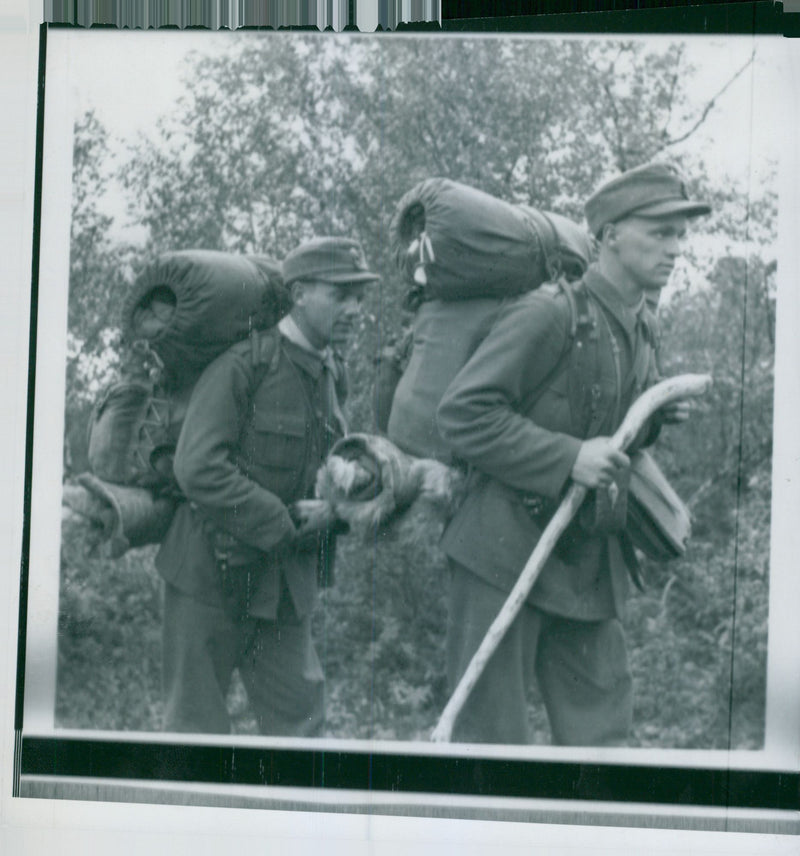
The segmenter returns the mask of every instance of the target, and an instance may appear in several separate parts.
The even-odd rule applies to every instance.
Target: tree
[[[87,467],[85,429],[88,413],[104,384],[108,382],[118,361],[119,334],[118,323],[120,305],[133,266],[133,247],[112,238],[113,218],[102,210],[101,202],[109,177],[108,134],[91,110],[76,121],[74,130],[68,317],[67,391],[65,441],[67,471],[81,471]]]

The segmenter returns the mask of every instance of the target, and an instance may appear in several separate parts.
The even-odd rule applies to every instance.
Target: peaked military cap
[[[692,217],[710,213],[711,209],[707,203],[690,199],[684,180],[675,168],[666,164],[651,163],[629,170],[600,187],[585,204],[586,219],[591,233],[598,237],[604,226],[630,216],[656,218],[679,214]]]
[[[318,237],[303,244],[290,252],[283,261],[282,270],[284,282],[288,285],[297,280],[312,280],[341,285],[375,282],[381,278],[370,271],[361,245],[355,240],[336,237]]]

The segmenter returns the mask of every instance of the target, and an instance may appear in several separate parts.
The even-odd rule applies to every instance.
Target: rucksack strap
[[[252,329],[249,335],[250,349],[250,360],[253,371],[251,378],[250,390],[251,396],[267,375],[273,373],[277,368],[281,353],[278,330],[274,327],[266,330]]]
[[[567,393],[571,419],[571,432],[574,436],[586,439],[596,436],[607,416],[608,402],[604,408],[602,400],[601,374],[599,360],[599,331],[598,316],[601,311],[591,299],[583,279],[571,283],[562,278],[558,282],[541,288],[549,288],[563,295],[569,308],[569,321],[563,349],[553,368],[529,395],[522,404],[523,411],[528,410],[547,388],[564,373],[568,372]]]
[[[605,414],[601,408],[601,398],[599,346],[598,311],[591,301],[584,280],[571,284],[564,283],[562,288],[572,296],[574,311],[572,329],[572,339],[567,362],[568,380],[568,397],[574,434],[584,439],[596,436],[603,421]]]
[[[542,211],[540,212],[542,220],[545,224],[545,229],[546,235],[540,232],[544,257],[545,267],[549,278],[554,281],[562,279],[564,275],[561,256],[561,240],[557,229],[554,223],[547,213]]]
[[[596,324],[582,280],[570,283],[563,277],[556,282],[541,286],[539,290],[546,290],[551,294],[562,294],[567,303],[569,316],[567,334],[561,354],[551,370],[536,388],[526,398],[522,405],[523,411],[527,411],[546,389],[566,371],[570,371],[569,388],[569,402],[572,420],[572,426],[576,436],[580,435],[580,424],[578,416],[583,410],[583,393],[574,381],[584,364],[596,366],[597,346]]]

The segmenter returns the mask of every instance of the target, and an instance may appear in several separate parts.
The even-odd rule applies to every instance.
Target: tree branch
[[[744,64],[725,84],[711,99],[706,105],[700,116],[690,129],[680,136],[665,142],[664,147],[670,147],[682,142],[689,138],[704,122],[718,100],[754,61],[756,52],[754,48],[749,58]]]
[[[612,120],[616,137],[616,144],[612,143],[616,150],[615,157],[618,167],[621,171],[625,171],[627,167],[626,160],[624,154],[623,135],[620,126],[620,117],[616,102],[611,90],[610,81],[614,76],[617,62],[627,48],[624,44],[619,50],[617,55],[606,70],[605,79],[601,85],[606,94],[612,116]]]

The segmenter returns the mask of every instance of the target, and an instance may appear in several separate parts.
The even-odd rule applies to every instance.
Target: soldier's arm
[[[198,506],[209,520],[240,540],[266,552],[280,543],[294,538],[295,528],[287,508],[278,496],[251,480],[240,470],[235,461],[236,450],[246,415],[251,404],[252,369],[244,356],[228,351],[212,363],[204,372],[193,391],[177,446],[174,467],[176,477],[187,498]]]
[[[570,475],[582,443],[573,436],[543,428],[518,412],[558,365],[568,340],[569,309],[563,302],[544,295],[533,294],[506,307],[488,335],[448,388],[437,413],[439,429],[456,454],[482,471],[515,488],[549,497],[557,497]],[[569,408],[565,398],[549,402],[553,408]]]

